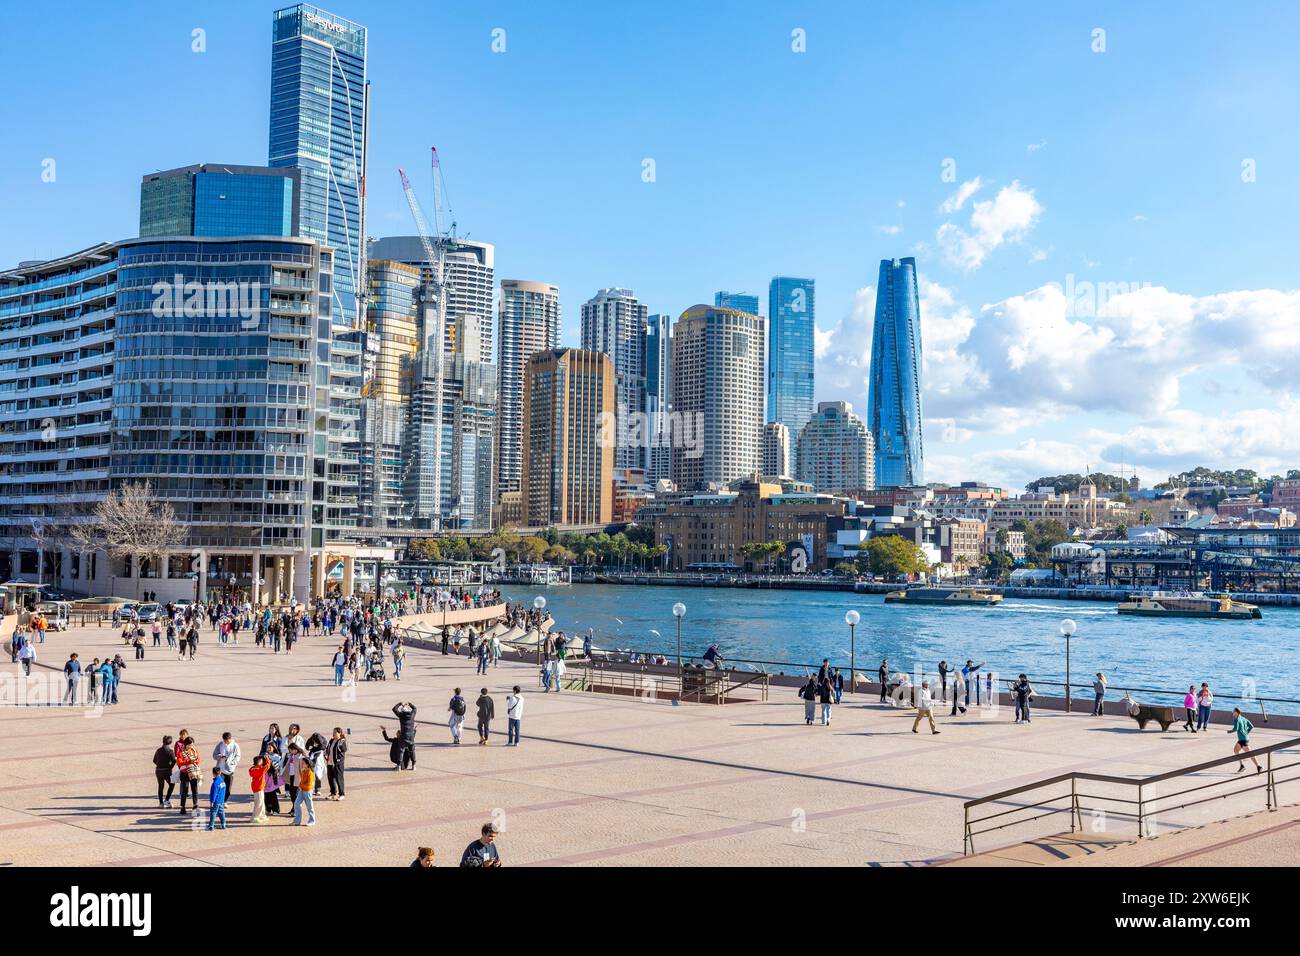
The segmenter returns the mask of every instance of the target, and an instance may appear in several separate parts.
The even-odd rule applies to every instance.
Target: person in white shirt
[[[507,746],[518,746],[521,734],[521,723],[524,706],[524,702],[519,685],[515,685],[511,694],[507,695],[508,739]]]
[[[241,748],[230,732],[224,732],[221,740],[214,749],[213,756],[215,771],[225,778],[228,802],[233,793],[233,786],[234,772],[238,767],[241,757]]]
[[[916,693],[917,701],[917,714],[912,729],[912,733],[918,733],[918,725],[923,717],[928,719],[932,734],[939,734],[932,713],[932,701],[929,682],[924,680],[920,688]]]

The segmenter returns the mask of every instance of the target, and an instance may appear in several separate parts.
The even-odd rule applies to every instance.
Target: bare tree
[[[161,559],[167,552],[183,546],[189,534],[189,528],[178,521],[173,507],[153,495],[151,484],[147,482],[129,482],[110,492],[96,507],[95,524],[110,557],[132,561],[139,596],[142,564],[145,559]]]

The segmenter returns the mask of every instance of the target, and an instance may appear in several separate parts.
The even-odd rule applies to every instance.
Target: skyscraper
[[[457,351],[456,338],[467,315],[478,328],[479,354],[468,359],[495,366],[493,298],[495,289],[494,262],[495,249],[491,244],[463,239],[447,241],[445,262],[446,278],[446,350]],[[369,243],[369,258],[393,260],[421,267],[426,282],[430,280],[432,269],[426,258],[419,236],[396,236],[376,239]]]
[[[268,166],[301,170],[298,234],[328,249],[330,275],[323,277],[317,312],[323,325],[327,321],[331,339],[318,356],[313,382],[316,393],[315,444],[325,446],[324,461],[318,460],[317,482],[326,486],[329,501],[345,506],[325,508],[326,534],[355,528],[359,477],[362,376],[360,349],[364,324],[358,298],[365,288],[365,179],[368,112],[365,28],[312,6],[300,4],[275,11],[273,19]]]
[[[529,526],[604,525],[612,519],[614,447],[601,433],[614,410],[615,380],[614,365],[608,356],[591,350],[557,349],[533,354],[529,360],[524,384],[522,486],[525,521]]]
[[[820,402],[816,412],[805,426],[797,441],[797,478],[813,484],[816,491],[841,494],[868,490],[874,487],[874,441],[864,422],[853,413],[851,404],[842,401]]]
[[[786,426],[792,442],[796,442],[804,426],[812,416],[814,404],[815,282],[811,279],[777,276],[770,281],[768,316],[769,328],[767,386],[767,420],[780,422]]]
[[[497,435],[497,495],[519,491],[522,468],[523,414],[523,389],[528,360],[535,353],[559,347],[561,315],[558,287],[542,282],[502,279],[498,306],[499,324],[498,400],[499,420]]]
[[[655,314],[648,317],[645,327],[644,348],[646,375],[646,408],[648,427],[646,438],[646,477],[650,483],[671,478],[670,426],[671,386],[672,317],[667,314]]]
[[[745,293],[735,293],[720,291],[715,294],[714,307],[738,310],[753,315],[759,315],[759,301],[758,296]]]
[[[763,400],[765,320],[751,313],[697,304],[684,312],[674,327],[672,369],[673,413],[681,425],[672,443],[673,479],[685,490],[708,484],[724,484],[754,473],[759,466]]]
[[[791,465],[790,435],[785,425],[777,421],[767,421],[763,428],[760,471],[763,477],[783,477],[792,476]]]
[[[615,411],[617,430],[614,467],[644,469],[646,441],[642,425],[646,406],[645,339],[644,335],[648,314],[648,308],[637,300],[631,289],[607,288],[601,290],[581,307],[581,343],[583,349],[603,353],[611,358],[615,376]]]
[[[868,405],[868,426],[875,442],[876,483],[878,487],[915,485],[923,482],[923,455],[920,369],[922,344],[915,259],[881,260],[873,332]]]

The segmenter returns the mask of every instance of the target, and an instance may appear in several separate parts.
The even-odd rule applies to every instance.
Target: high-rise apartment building
[[[816,412],[802,430],[797,443],[797,478],[811,483],[817,492],[844,494],[873,488],[875,479],[874,444],[871,433],[846,401],[819,402]]]
[[[763,477],[792,477],[791,462],[790,435],[785,425],[777,421],[768,421],[763,425],[760,472]]]
[[[446,350],[457,351],[456,337],[462,325],[473,324],[479,328],[479,355],[470,359],[488,365],[496,365],[493,302],[495,288],[494,261],[495,249],[491,244],[463,239],[446,241],[445,264],[446,290]],[[396,236],[376,239],[369,243],[369,257],[396,261],[420,267],[425,283],[432,279],[432,268],[425,255],[422,242],[418,236]]]
[[[219,164],[198,164],[143,176],[140,192],[139,236],[144,237],[171,236],[294,236],[299,234],[301,170],[294,168],[276,168]]]
[[[606,420],[613,414],[616,388],[613,362],[603,353],[578,349],[556,349],[531,355],[524,383],[522,489],[525,522],[530,526],[566,526],[607,524],[612,518],[614,459],[614,446],[603,435]]]
[[[876,484],[881,487],[918,485],[923,482],[922,406],[921,399],[921,325],[915,259],[881,260],[873,332],[867,422],[875,443]]]
[[[792,440],[796,440],[812,415],[814,406],[815,332],[815,282],[811,279],[778,276],[772,279],[769,286],[768,325],[767,420],[784,423]]]
[[[364,528],[411,527],[412,520],[404,490],[406,474],[405,442],[408,434],[415,386],[415,364],[419,343],[419,291],[424,283],[420,268],[391,260],[371,259],[367,261],[368,284],[366,329],[362,354],[364,384],[361,405],[361,438],[359,456],[359,522]]]
[[[499,379],[498,397],[499,421],[497,439],[497,495],[519,491],[522,469],[524,380],[529,359],[534,353],[559,348],[561,310],[557,286],[535,281],[502,279],[498,304],[499,347],[498,373]]]
[[[646,378],[646,418],[648,425],[646,433],[645,469],[647,481],[652,485],[657,481],[671,479],[671,432],[670,428],[671,390],[672,318],[669,314],[654,314],[647,317],[644,335],[644,347]]]
[[[581,343],[583,349],[602,353],[610,357],[614,367],[616,435],[609,436],[615,440],[615,468],[645,470],[646,430],[644,425],[646,406],[646,346],[645,329],[648,318],[648,308],[637,300],[631,289],[607,288],[601,290],[581,307]]]
[[[672,443],[673,480],[687,490],[711,484],[725,484],[755,473],[759,467],[763,409],[765,320],[755,315],[733,309],[696,305],[685,311],[674,326],[672,369],[673,412],[680,425]]]
[[[728,309],[732,309],[756,316],[759,314],[759,296],[746,293],[735,293],[723,291],[715,292],[714,303],[715,307]]]

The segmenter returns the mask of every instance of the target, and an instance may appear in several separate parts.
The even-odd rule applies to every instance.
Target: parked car
[[[145,603],[137,606],[138,620],[143,623],[151,623],[161,617],[163,612],[161,606],[156,603]]]

